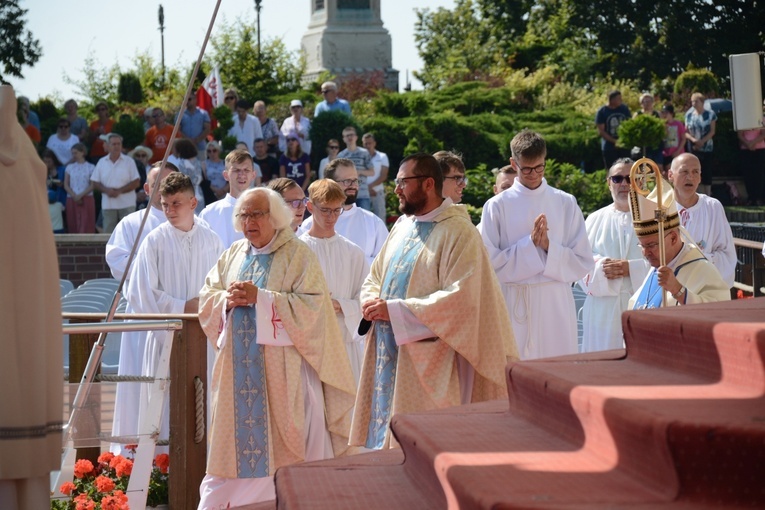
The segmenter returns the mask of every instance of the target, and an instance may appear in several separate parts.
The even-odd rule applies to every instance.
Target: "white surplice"
[[[183,314],[186,301],[198,297],[208,272],[216,263],[223,249],[220,239],[212,230],[195,218],[195,224],[191,230],[184,232],[167,223],[162,224],[151,232],[140,246],[127,286],[126,296],[135,313]],[[172,339],[173,331],[154,331],[148,333],[143,358],[142,375],[151,376],[155,374],[163,343]],[[168,402],[166,399],[159,439],[168,437],[169,429]],[[142,384],[139,419],[148,406],[148,387]]]
[[[585,222],[587,234],[595,261],[595,268],[578,282],[587,294],[582,311],[583,329],[582,352],[590,352],[624,347],[621,319],[622,312],[627,310],[629,299],[641,285],[648,271],[649,267],[638,244],[630,212],[618,210],[611,204],[590,214]],[[629,269],[629,276],[616,279],[607,279],[603,270],[603,261],[608,258],[628,261]]]
[[[592,270],[594,263],[591,249],[586,233],[583,215],[572,195],[551,187],[544,178],[540,186],[532,191],[516,180],[511,188],[492,198],[483,206],[481,235],[500,283],[510,317],[520,357],[524,360],[572,354],[578,352],[575,309],[571,285]],[[547,216],[549,245],[548,253],[534,245],[530,236],[535,220],[541,213]]]
[[[106,246],[106,261],[114,278],[120,280],[124,274],[132,247],[138,236],[138,232],[145,210],[139,210],[130,214],[118,223]],[[138,429],[138,416],[140,397],[140,385],[136,383],[118,383],[115,397],[112,436],[135,436]],[[147,332],[125,332],[121,334],[118,375],[140,375]],[[149,214],[139,241],[139,247],[150,231],[167,221],[164,213],[160,208],[149,207]],[[116,454],[124,454],[123,445],[114,443],[111,450]],[[135,313],[129,302],[125,313]]]
[[[225,197],[208,205],[202,212],[200,216],[220,238],[225,249],[231,246],[234,242],[244,238],[243,232],[234,231],[233,212],[237,199],[233,197],[229,192]]]
[[[353,204],[351,208],[343,211],[335,226],[335,231],[361,248],[369,266],[381,249],[387,238],[388,232],[384,222],[376,215]],[[308,217],[298,230],[298,235],[308,232],[313,222],[313,217]]]
[[[697,246],[706,257],[714,264],[729,287],[733,286],[737,261],[736,253],[731,228],[722,205],[718,200],[703,194],[697,194],[699,200],[694,206],[686,208],[677,202],[677,208],[682,226],[687,230],[691,237],[690,241]]]
[[[331,298],[337,300],[342,309],[342,313],[336,316],[348,356],[356,385],[358,384],[364,353],[364,337],[359,336],[357,332],[359,323],[362,317],[359,298],[361,287],[369,271],[369,265],[366,261],[363,251],[356,245],[341,235],[337,234],[329,238],[315,238],[306,232],[298,238],[307,244],[316,255],[325,277],[330,292]]]

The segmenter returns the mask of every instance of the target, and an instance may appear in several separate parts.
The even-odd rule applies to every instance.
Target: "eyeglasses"
[[[62,129],[60,128],[68,128],[70,127],[69,124],[59,124],[58,127],[58,128]]]
[[[334,216],[339,217],[343,212],[343,207],[335,208],[335,209],[319,207],[318,210],[323,216],[327,217]]]
[[[215,153],[220,152],[216,149],[207,149],[207,151],[205,151],[209,154],[210,153]]]
[[[250,220],[254,220],[257,221],[261,219],[266,215],[270,214],[270,211],[255,211],[251,212],[240,213],[236,215],[240,220],[244,223]]]
[[[467,177],[463,175],[464,176],[455,175],[457,176],[445,176],[444,179],[452,179],[454,180],[456,185],[465,185],[467,182]]]
[[[321,93],[324,94],[335,91],[332,89],[328,89],[324,90],[325,89],[321,90]]]
[[[418,179],[427,178],[430,176],[412,176],[408,177],[398,178],[394,179],[395,187],[397,188],[399,187],[404,188],[406,185],[406,181],[412,179]]]
[[[615,184],[620,184],[624,181],[626,180],[627,184],[631,183],[631,180],[630,176],[615,175],[609,177],[611,181]]]
[[[347,179],[336,181],[337,182],[342,185],[346,187],[357,186],[359,185],[360,181],[357,177],[356,179]]]
[[[99,107],[95,110],[100,111],[106,111],[109,110],[105,107]]]
[[[642,250],[646,252],[655,250],[659,245],[658,241],[653,243],[650,243],[645,245],[638,243],[638,245]],[[664,238],[665,238],[671,234],[671,232],[669,232],[665,234]]]
[[[544,172],[545,168],[545,163],[543,163],[539,165],[534,167],[522,167],[518,170],[524,175],[528,175],[532,173],[533,172],[540,174]]]
[[[296,138],[294,138],[290,137],[286,139],[288,143],[289,142],[294,141],[300,141]]]
[[[231,101],[236,100],[236,98],[232,96],[228,96],[224,98],[224,101]]]
[[[155,113],[157,114],[152,114],[153,119],[154,118],[157,118],[162,116],[165,114],[161,113]]]
[[[327,149],[338,150],[339,150],[339,146],[335,145],[329,145],[328,144]]]
[[[296,209],[303,207],[305,207],[309,200],[308,198],[303,198],[301,199],[293,200],[289,201],[285,200],[285,201],[291,208]]]

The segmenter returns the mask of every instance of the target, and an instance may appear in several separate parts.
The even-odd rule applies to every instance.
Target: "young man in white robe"
[[[588,237],[595,260],[595,268],[578,282],[587,295],[582,309],[583,331],[582,353],[624,348],[621,318],[622,312],[626,310],[630,298],[643,281],[648,271],[648,264],[641,252],[634,229],[629,207],[630,173],[633,162],[630,158],[619,158],[608,171],[607,181],[613,203],[589,215],[585,223]]]
[[[126,270],[129,257],[134,244],[138,240],[139,246],[150,232],[167,220],[160,203],[161,195],[157,192],[148,208],[148,216],[139,240],[138,232],[146,210],[135,211],[120,221],[107,242],[105,259],[115,280],[121,280]],[[115,399],[112,433],[115,437],[136,435],[138,430],[138,417],[140,398],[140,384],[127,382],[117,383]],[[125,332],[121,334],[118,374],[122,376],[136,376],[141,374],[147,332]],[[169,163],[160,171],[161,161],[154,164],[147,174],[147,179],[143,189],[149,197],[157,179],[162,180],[178,168]],[[125,454],[124,444],[113,443],[112,450],[115,454]],[[125,313],[136,313],[129,301]],[[123,292],[123,296],[129,280],[129,274]]]
[[[223,244],[224,248],[228,248],[234,242],[243,238],[242,232],[237,232],[234,227],[233,211],[236,201],[244,190],[250,188],[256,176],[252,157],[247,150],[237,149],[229,153],[225,159],[225,168],[223,172],[224,179],[229,182],[229,191],[225,197],[208,205],[200,214],[200,218],[207,222],[211,229],[217,233]]]
[[[225,251],[207,276],[200,297],[199,317],[201,326],[218,351],[211,385],[213,392],[213,420],[210,429],[206,475],[200,487],[200,510],[240,507],[275,498],[273,477],[275,470],[284,465],[339,456],[348,452],[348,434],[355,391],[353,378],[322,271],[314,253],[294,235],[290,225],[293,214],[277,192],[266,187],[244,191],[236,205],[237,228],[243,230],[245,237]]]
[[[362,317],[359,299],[361,287],[370,269],[362,251],[359,247],[335,231],[334,227],[342,213],[346,195],[337,183],[328,179],[321,179],[311,183],[308,189],[309,196],[308,209],[314,219],[310,229],[299,237],[316,254],[327,282],[334,310],[343,339],[356,384],[358,385],[364,350],[364,337],[357,334],[359,323]]]
[[[731,228],[722,205],[719,201],[707,195],[696,193],[701,181],[701,163],[697,156],[691,153],[685,153],[673,159],[667,176],[674,187],[674,193],[681,224],[692,238],[688,240],[697,246],[716,267],[729,287],[733,287],[737,258]]]
[[[224,247],[216,233],[198,220],[194,213],[197,203],[191,178],[179,172],[173,172],[160,183],[161,206],[168,220],[149,233],[139,248],[127,287],[126,297],[135,313],[171,314],[194,313],[198,311],[198,295],[207,273],[215,264]],[[173,331],[154,331],[148,333],[143,358],[142,376],[155,376],[164,342],[172,341]],[[168,398],[166,399],[161,423],[160,440],[169,436]],[[142,387],[139,414],[139,423],[143,419],[149,404],[148,387]]]
[[[325,178],[330,179],[338,183],[346,194],[346,199],[343,213],[335,225],[335,231],[360,247],[364,252],[368,264],[370,265],[381,249],[388,235],[388,231],[383,221],[374,214],[359,207],[355,204],[359,187],[359,180],[358,173],[354,164],[351,160],[343,158],[337,158],[328,164],[325,170]],[[313,220],[311,216],[303,222],[298,235],[310,229]]]
[[[575,307],[571,285],[592,270],[594,263],[592,252],[586,233],[583,215],[573,196],[548,185],[545,176],[546,141],[538,134],[525,129],[511,140],[512,157],[510,161],[519,174],[510,188],[491,199],[484,205],[481,224],[481,233],[493,267],[500,282],[522,360],[550,357],[578,353]]]
[[[652,269],[648,273],[641,286],[630,299],[629,310],[635,310],[661,307],[664,295],[667,307],[709,302],[724,301],[731,299],[729,288],[717,269],[693,243],[683,241],[678,213],[672,188],[667,181],[663,181],[661,201],[659,201],[658,186],[645,197],[632,189],[629,201],[633,223],[642,252]],[[660,204],[664,204],[666,216],[663,239],[665,254],[664,262],[660,256],[660,229],[655,216]]]
[[[367,342],[351,432],[351,444],[373,449],[397,448],[389,426],[393,414],[431,410],[507,397],[504,369],[508,361],[518,359],[513,334],[499,287],[481,240],[464,206],[455,205],[442,194],[443,175],[436,159],[429,154],[416,154],[403,159],[395,181],[400,211],[411,218],[395,225],[374,263],[361,291],[362,313],[369,326]]]

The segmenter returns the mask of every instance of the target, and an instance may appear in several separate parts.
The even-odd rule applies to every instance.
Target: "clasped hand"
[[[226,300],[226,310],[238,306],[246,306],[257,303],[258,286],[257,288],[252,281],[233,281],[227,289]]]
[[[390,318],[386,301],[379,298],[375,298],[362,304],[362,314],[365,319],[371,321],[377,320],[390,321]]]
[[[544,214],[540,214],[535,220],[531,234],[531,238],[534,245],[541,248],[546,252],[549,250],[549,240],[547,232],[549,230],[546,217]]]

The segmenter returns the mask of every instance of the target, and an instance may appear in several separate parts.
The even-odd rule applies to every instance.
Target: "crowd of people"
[[[579,353],[572,284],[585,289],[583,351],[622,348],[621,312],[629,310],[730,299],[732,238],[715,200],[696,193],[701,174],[699,158],[688,152],[673,159],[662,197],[638,195],[630,186],[631,159],[617,159],[607,175],[614,203],[584,219],[574,197],[549,185],[545,178],[547,147],[541,135],[525,129],[512,139],[510,165],[495,170],[494,197],[487,202],[477,229],[460,202],[466,184],[464,163],[455,151],[410,155],[401,162],[394,183],[401,213],[389,233],[381,219],[360,206],[361,178],[374,172],[368,152],[354,159],[337,155],[325,165],[322,177],[306,185],[288,177],[271,178],[264,186],[253,187],[257,174],[254,157],[245,146],[226,155],[222,176],[229,186],[225,196],[197,212],[199,203],[193,179],[173,166],[150,168],[145,190],[161,178],[160,195],[150,204],[151,216],[125,291],[131,309],[149,313],[197,311],[209,342],[208,359],[211,411],[207,473],[200,488],[201,508],[235,507],[274,498],[273,474],[279,466],[398,446],[389,428],[393,414],[420,411],[500,398],[506,393],[504,369],[507,362]],[[122,343],[120,374],[151,375],[165,335],[127,333],[134,341]],[[134,435],[148,396],[119,384],[113,435]],[[137,211],[120,221],[107,246],[107,259],[116,278],[124,275],[124,259],[135,239]],[[343,130],[349,156],[357,150],[355,129]],[[655,211],[668,203],[661,242]],[[658,255],[663,242],[667,260]]]
[[[614,203],[584,218],[575,197],[551,186],[545,178],[547,147],[542,135],[525,129],[511,139],[509,165],[495,169],[494,196],[487,201],[476,229],[461,201],[467,181],[461,156],[453,151],[409,155],[400,162],[394,182],[399,214],[390,232],[377,212],[389,163],[370,132],[360,137],[353,126],[342,129],[343,151],[336,139],[328,142],[328,157],[315,180],[303,156],[311,151],[309,125],[298,99],[291,103],[291,115],[277,132],[262,103],[252,106],[230,90],[225,92],[242,146],[221,157],[219,144],[208,140],[209,122],[189,101],[171,159],[161,165],[170,137],[162,109],[151,109],[144,144],[125,155],[120,134],[111,132],[101,117],[87,129],[103,129],[102,154],[93,166],[86,158],[87,148],[77,140],[65,153],[59,146],[44,154],[49,182],[59,181],[75,224],[93,221],[92,209],[78,213],[94,189],[101,191],[104,230],[111,233],[105,256],[115,279],[125,276],[128,311],[147,313],[197,313],[208,340],[209,422],[207,473],[200,487],[200,509],[235,507],[275,499],[273,475],[280,466],[399,446],[390,431],[391,416],[506,397],[505,367],[508,362],[580,353],[572,285],[585,290],[583,352],[624,347],[621,312],[729,299],[736,259],[730,228],[718,201],[697,192],[702,180],[702,159],[692,151],[672,154],[664,184],[645,196],[631,188],[632,159],[617,156],[609,162],[607,181]],[[119,374],[152,376],[167,333],[124,333],[120,356]],[[120,383],[117,390],[113,436],[134,436],[151,398],[132,384]],[[325,98],[317,112],[349,108],[330,81],[321,87]],[[69,137],[74,121],[61,119],[54,144]],[[137,189],[146,200],[157,183],[159,189],[144,211],[136,211]],[[56,164],[56,150],[69,157],[63,176]],[[140,244],[132,268],[125,265],[135,242]],[[137,168],[137,159],[149,166],[142,180]],[[136,237],[144,213],[149,216],[140,239]],[[214,200],[201,187],[208,179]]]
[[[664,172],[665,177],[671,166],[673,159],[685,153],[693,154],[700,161],[702,172],[701,189],[704,194],[710,195],[714,165],[714,138],[717,132],[717,114],[705,103],[706,97],[697,91],[691,95],[691,107],[684,113],[684,122],[675,118],[675,108],[671,102],[664,102],[660,111],[656,111],[654,94],[644,92],[640,97],[641,110],[631,114],[628,106],[624,104],[619,89],[608,92],[607,103],[596,112],[595,121],[601,141],[602,158],[606,169],[610,168],[617,159],[630,156],[636,159],[633,149],[617,146],[619,126],[625,120],[642,115],[649,115],[663,120],[666,127],[666,136],[660,146],[647,147],[645,156],[656,162]],[[749,205],[763,205],[765,198],[765,129],[761,128],[737,130],[740,149],[740,170],[744,178]]]

